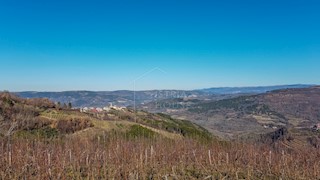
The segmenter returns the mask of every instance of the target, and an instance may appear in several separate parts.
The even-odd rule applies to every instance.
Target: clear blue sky
[[[303,83],[320,84],[320,1],[316,0],[242,0],[206,0],[158,0],[103,0],[99,1],[63,0],[0,0],[0,90],[21,91],[26,90],[49,91],[72,90],[102,90],[133,89],[132,81],[152,69],[157,67],[166,72],[156,70],[136,81],[136,89],[193,89],[223,86],[250,86]]]

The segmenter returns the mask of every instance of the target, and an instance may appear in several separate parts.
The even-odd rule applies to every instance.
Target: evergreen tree
[[[56,104],[56,108],[58,111],[61,107],[61,104],[62,103],[58,102]]]

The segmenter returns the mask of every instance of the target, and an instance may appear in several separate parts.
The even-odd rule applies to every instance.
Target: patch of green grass
[[[152,138],[156,137],[156,133],[151,130],[150,130],[139,125],[135,125],[131,126],[129,130],[126,133],[126,137],[131,138]]]
[[[199,126],[188,121],[175,119],[168,115],[160,113],[156,114],[163,118],[162,121],[152,120],[146,120],[145,122],[152,127],[157,128],[168,131],[168,132],[181,134],[182,136],[190,138],[197,139],[201,141],[207,141],[212,139],[212,137],[210,133],[205,129]]]
[[[202,140],[211,140],[212,136],[211,135],[207,130],[202,127],[195,124],[189,121],[172,119],[170,120],[174,123],[169,123],[171,127],[173,126],[175,130],[181,131],[180,132],[181,134],[186,137],[196,138]]]
[[[124,128],[124,125],[122,124],[116,123],[116,126],[119,128]]]
[[[168,119],[172,119],[173,118],[169,115],[161,113],[158,113],[156,114],[164,118]]]
[[[180,120],[182,121],[176,121],[177,124],[179,124],[179,128],[181,132],[182,135],[186,137],[194,138],[204,142],[206,141],[210,141],[212,138],[211,134],[205,129],[192,123],[188,121]]]
[[[46,128],[30,130],[25,130],[17,131],[14,136],[18,138],[33,138],[48,139],[57,138],[59,135],[59,133],[57,129],[49,127],[44,127]]]

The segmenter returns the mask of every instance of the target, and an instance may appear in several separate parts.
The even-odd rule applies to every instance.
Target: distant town
[[[109,106],[106,106],[102,108],[100,107],[86,107],[80,108],[80,112],[85,113],[96,113],[109,112],[111,110],[123,110],[127,108],[123,106],[112,105],[114,104],[110,103]]]

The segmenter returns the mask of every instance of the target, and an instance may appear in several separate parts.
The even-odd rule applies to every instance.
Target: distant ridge
[[[48,98],[55,102],[67,103],[71,102],[74,107],[103,107],[110,104],[121,106],[132,106],[135,101],[136,105],[162,99],[168,99],[177,98],[177,95],[182,96],[204,97],[214,95],[237,94],[255,94],[264,93],[268,91],[278,90],[282,89],[303,88],[307,88],[315,85],[299,84],[294,85],[265,86],[253,87],[230,87],[212,88],[193,90],[185,91],[187,90],[156,90],[136,91],[136,95],[134,100],[134,95],[133,91],[127,90],[105,91],[92,91],[80,90],[74,91],[52,92],[47,91],[45,92],[28,91],[20,92],[14,92],[19,96],[25,98]]]
[[[312,84],[295,84],[291,85],[281,85],[269,86],[265,86],[239,87],[223,87],[211,88],[201,89],[197,90],[199,91],[212,94],[231,94],[250,93],[264,93],[270,91],[282,89],[304,88],[308,88],[314,86],[316,86]]]

